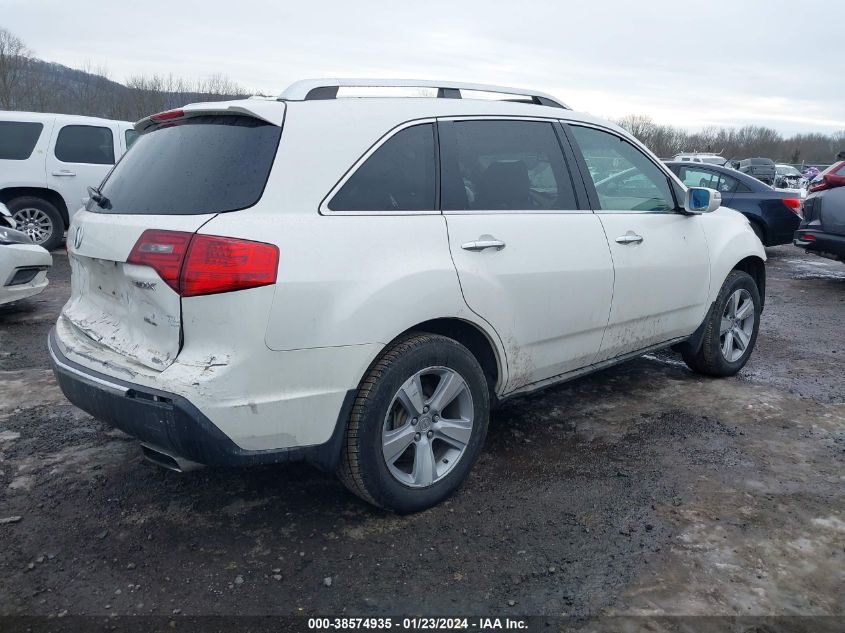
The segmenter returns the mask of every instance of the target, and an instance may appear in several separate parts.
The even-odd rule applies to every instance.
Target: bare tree
[[[32,53],[19,38],[4,28],[0,28],[0,108],[7,109],[14,109],[19,96],[32,55]]]

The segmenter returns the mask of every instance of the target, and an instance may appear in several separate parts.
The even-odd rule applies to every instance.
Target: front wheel
[[[452,339],[437,335],[421,333],[400,340],[388,347],[361,382],[349,421],[338,476],[349,490],[372,504],[401,513],[420,511],[437,504],[455,491],[467,476],[479,453],[487,431],[489,412],[489,395],[485,376],[476,358],[464,347]]]
[[[48,250],[53,250],[61,244],[64,232],[64,225],[61,214],[55,206],[46,200],[32,196],[24,196],[11,200],[8,204],[8,208],[16,223],[16,229],[28,235],[33,242]]]
[[[683,359],[690,369],[696,372],[713,376],[721,377],[734,375],[746,364],[752,352],[758,335],[762,305],[758,288],[753,278],[743,271],[734,270],[728,275],[708,316],[702,343],[697,352],[683,352]]]

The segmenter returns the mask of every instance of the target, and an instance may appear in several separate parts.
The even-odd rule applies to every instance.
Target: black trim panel
[[[799,229],[794,233],[793,244],[810,252],[819,252],[828,253],[836,256],[845,262],[845,236],[825,232],[809,228]],[[804,240],[800,238],[808,234],[814,236],[816,240]]]

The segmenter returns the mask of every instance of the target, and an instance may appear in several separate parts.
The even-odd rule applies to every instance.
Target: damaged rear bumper
[[[325,470],[334,470],[339,459],[347,418],[353,400],[354,390],[347,393],[334,433],[326,443],[318,445],[268,450],[246,450],[238,446],[189,401],[182,396],[135,384],[91,370],[67,358],[60,350],[54,329],[48,334],[48,348],[51,364],[59,386],[69,401],[92,416],[121,430],[148,445],[170,454],[201,464],[215,466],[238,466],[295,461],[307,461]]]

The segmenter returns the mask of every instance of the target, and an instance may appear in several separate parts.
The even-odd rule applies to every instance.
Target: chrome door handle
[[[507,245],[502,241],[491,237],[491,236],[483,235],[478,240],[465,243],[461,245],[462,249],[470,251],[482,251],[489,248],[494,248],[498,251],[502,250]]]
[[[616,238],[615,242],[622,244],[632,244],[639,243],[643,242],[643,237],[630,231],[622,236]]]
[[[62,177],[72,177],[77,175],[75,173],[68,170],[61,170],[59,171],[53,171],[52,174],[53,176]]]

